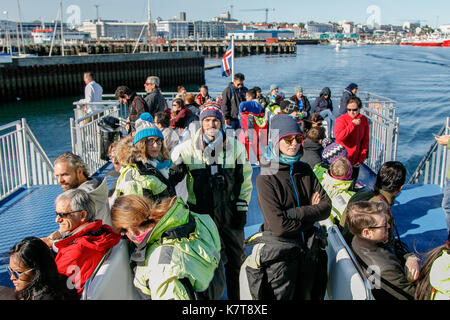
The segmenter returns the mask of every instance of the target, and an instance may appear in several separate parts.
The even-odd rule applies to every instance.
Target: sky
[[[312,20],[318,22],[327,22],[352,21],[356,23],[369,24],[375,23],[384,24],[402,25],[404,21],[414,21],[421,20],[422,25],[428,24],[432,27],[442,24],[450,24],[450,0],[444,0],[300,0],[154,0],[150,1],[152,21],[158,16],[164,20],[178,18],[181,11],[186,12],[186,17],[188,21],[202,20],[206,21],[226,11],[231,11],[233,18],[246,22],[263,22],[265,18],[265,8],[269,8],[268,17],[269,22],[305,23]],[[94,5],[98,5],[99,16],[103,19],[116,20],[127,22],[141,22],[147,20],[147,0],[63,0],[64,22],[72,23],[96,18],[96,9]],[[44,20],[46,22],[54,21],[57,17],[60,0],[0,0],[1,20],[5,19],[7,14],[9,20],[18,21],[18,1],[21,7],[22,21]],[[246,9],[259,9],[253,11]]]

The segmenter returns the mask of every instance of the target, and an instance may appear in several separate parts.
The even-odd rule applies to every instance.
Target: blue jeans
[[[447,231],[449,232],[449,236],[450,234],[450,179],[447,178],[446,180],[446,184],[444,188],[444,195],[442,203],[442,207],[446,216]]]
[[[331,110],[327,109],[322,111],[321,110],[320,114],[327,123],[328,135],[329,138],[333,137],[334,139],[334,123],[336,119]]]

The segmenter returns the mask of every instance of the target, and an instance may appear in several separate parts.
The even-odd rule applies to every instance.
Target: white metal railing
[[[106,116],[112,116],[118,118],[122,121],[127,117],[128,112],[126,106],[115,100],[104,100],[104,101],[93,103],[88,103],[88,105],[94,105],[101,108],[96,111],[87,115],[84,114],[84,106],[86,103],[80,106],[80,101],[72,103],[77,107],[74,110],[74,118],[70,118],[70,128],[72,148],[72,152],[80,156],[86,164],[89,170],[90,174],[94,173],[107,163],[107,161],[100,159],[100,140],[98,122]]]
[[[23,118],[0,127],[0,171],[1,175],[0,186],[0,200],[4,199],[19,189],[24,186],[29,187],[35,185],[43,185],[56,184],[57,182],[53,174],[53,168],[52,164],[27,124],[25,119]]]
[[[449,162],[450,152],[446,147],[441,145],[434,139],[434,140],[429,149],[410,178],[407,184],[436,184],[443,188],[446,179],[446,175],[450,161]],[[438,135],[450,135],[450,117],[447,117],[445,122],[439,131]]]

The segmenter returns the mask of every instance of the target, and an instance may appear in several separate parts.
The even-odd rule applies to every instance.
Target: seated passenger
[[[131,195],[118,197],[112,208],[112,222],[115,228],[128,237],[137,247],[131,256],[131,263],[135,273],[134,284],[145,299],[160,300],[169,300],[220,299],[224,291],[224,280],[223,267],[220,259],[221,242],[218,230],[213,220],[209,215],[193,213],[181,198],[167,198],[158,203],[154,203],[142,196]]]
[[[115,198],[124,195],[134,194],[145,196],[155,201],[166,197],[176,195],[175,190],[169,181],[169,170],[171,163],[169,153],[163,144],[164,135],[160,131],[153,123],[140,119],[136,123],[136,134],[134,138],[128,137],[120,140],[117,149],[118,158],[122,166],[116,186]]]
[[[67,287],[67,277],[59,273],[52,253],[46,244],[38,238],[32,237],[27,237],[13,246],[9,252],[9,265],[7,268],[15,288],[15,295],[17,300],[78,300],[79,298],[76,290]]]
[[[422,267],[417,281],[417,285],[415,293],[415,300],[450,300],[450,254],[449,256],[450,244],[448,240],[446,243],[429,251],[426,255],[427,258]]]
[[[325,131],[324,127],[314,127],[309,130],[306,134],[306,138],[303,143],[303,153],[300,159],[300,161],[306,162],[313,169],[315,165],[322,161],[322,154],[323,150],[322,141],[325,137]]]
[[[84,191],[79,189],[71,189],[59,195],[55,200],[56,212],[56,217],[55,222],[59,224],[59,230],[47,237],[43,239],[57,254],[55,260],[57,266],[58,272],[69,277],[80,296],[83,291],[85,283],[89,278],[105,254],[120,241],[120,235],[114,232],[109,225],[102,224],[102,220],[94,220],[95,205],[88,194]]]
[[[375,202],[364,201],[353,204],[350,208],[347,218],[347,222],[350,230],[354,236],[351,245],[352,249],[355,254],[358,261],[366,273],[367,277],[372,284],[372,293],[375,299],[384,300],[412,300],[415,292],[416,286],[413,279],[418,277],[417,275],[409,277],[405,272],[405,264],[393,253],[391,248],[388,243],[390,225],[387,218],[390,214],[388,205],[383,202]]]
[[[309,115],[311,108],[310,103],[307,97],[303,95],[303,90],[301,86],[296,86],[294,90],[294,95],[289,99],[293,101],[294,101],[297,106],[299,109],[300,114],[299,115],[299,119],[306,119]]]

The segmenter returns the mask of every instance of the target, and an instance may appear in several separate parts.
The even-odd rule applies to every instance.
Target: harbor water
[[[321,89],[326,86],[331,88],[332,96],[340,96],[344,88],[351,82],[358,83],[360,91],[366,91],[395,100],[400,123],[397,160],[402,161],[407,168],[409,178],[434,139],[431,133],[438,133],[446,116],[450,116],[450,49],[443,47],[379,46],[343,46],[337,51],[334,46],[311,46],[297,46],[297,54],[273,55],[260,55],[235,58],[235,71],[245,74],[245,84],[248,88],[259,86],[266,93],[272,83],[277,83],[281,92],[292,93],[295,86],[301,85],[306,93],[318,94]],[[62,152],[71,150],[69,127],[69,118],[73,116],[73,102],[83,97],[83,92],[74,92],[73,97],[40,99],[31,101],[18,99],[12,103],[0,103],[0,126],[24,117],[52,162]],[[223,91],[231,78],[222,77],[220,67],[204,71],[207,86],[211,92]],[[218,63],[221,59],[206,59],[205,64]],[[334,99],[334,108],[338,109],[339,99]],[[197,90],[188,84],[181,84],[192,90]],[[143,87],[131,89],[143,92]],[[165,91],[173,91],[173,88],[161,88]],[[315,100],[310,96],[311,106]],[[117,83],[118,86],[126,83]]]

